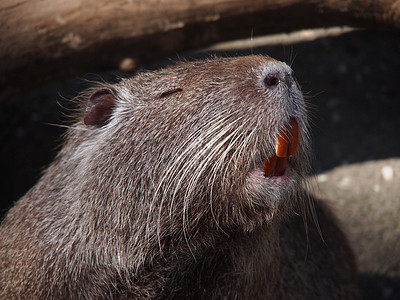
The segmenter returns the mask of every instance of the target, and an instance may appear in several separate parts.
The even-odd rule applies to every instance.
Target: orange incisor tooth
[[[275,176],[282,176],[284,173],[286,169],[287,163],[287,158],[285,157],[279,157],[276,164],[275,172]]]
[[[277,156],[273,155],[273,156],[265,160],[264,167],[263,172],[264,170],[264,175],[268,177],[272,175],[276,165],[277,160]]]
[[[299,127],[297,122],[295,118],[290,118],[289,124],[279,132],[276,141],[275,146],[276,154],[266,159],[265,161],[263,170],[266,177],[273,176],[282,176],[286,170],[287,164],[287,157],[291,157],[294,156],[297,150],[298,142],[298,133]]]
[[[287,152],[287,155],[290,157],[294,156],[296,152],[298,144],[298,124],[295,118],[291,118],[290,121],[290,129],[289,127],[290,133],[290,139]]]
[[[284,130],[280,132],[281,133],[277,136],[276,145],[275,143],[276,152],[276,156],[279,157],[287,157],[287,154],[289,146],[287,133],[284,132],[287,130]]]
[[[286,157],[289,146],[288,142],[285,140],[287,139],[286,135],[281,133],[277,136],[276,140],[275,147],[276,156],[281,157]]]

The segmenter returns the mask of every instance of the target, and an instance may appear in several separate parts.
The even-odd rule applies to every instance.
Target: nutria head
[[[242,228],[249,231],[259,224],[272,221],[276,217],[285,213],[293,205],[301,177],[308,171],[308,124],[304,100],[289,66],[264,55],[234,58],[219,58],[206,61],[185,62],[163,70],[143,73],[114,85],[103,85],[92,90],[81,118],[69,132],[63,152],[74,166],[73,172],[79,172],[77,185],[80,201],[91,208],[94,220],[115,224],[110,226],[128,226],[128,232],[139,230],[149,238],[153,236],[191,236],[201,231],[208,232],[214,229]]]

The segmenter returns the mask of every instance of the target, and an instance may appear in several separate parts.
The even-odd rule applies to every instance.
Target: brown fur
[[[214,299],[358,299],[356,270],[350,248],[328,209],[308,196],[300,187],[301,180],[308,171],[309,144],[307,115],[304,100],[296,85],[289,67],[268,57],[253,56],[182,63],[164,70],[140,74],[115,85],[97,87],[87,98],[106,97],[106,104],[115,100],[115,105],[106,107],[99,118],[96,113],[83,121],[84,111],[68,132],[62,150],[40,180],[10,211],[0,227],[0,294],[2,299],[159,299],[163,298]],[[273,152],[276,135],[290,117],[297,117],[300,129],[299,149],[295,157],[289,159],[290,172],[284,184],[277,178],[265,178],[261,170],[264,160]],[[280,82],[274,87],[265,86],[263,79],[275,73]],[[314,206],[321,230],[308,216],[307,210]]]

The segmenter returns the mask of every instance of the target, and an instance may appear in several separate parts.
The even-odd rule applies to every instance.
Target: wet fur
[[[101,126],[88,126],[83,123],[83,111],[66,134],[60,153],[37,184],[10,210],[0,229],[0,298],[16,299],[25,297],[43,299],[158,299],[162,298],[245,299],[357,299],[356,271],[351,251],[328,209],[312,199],[300,188],[301,179],[308,173],[310,147],[305,103],[287,66],[264,56],[245,57],[182,63],[164,70],[140,74],[132,79],[126,79],[115,85],[101,85],[92,91],[107,87],[117,101],[108,122]],[[273,180],[261,182],[254,172],[274,150],[275,136],[292,115],[299,121],[300,143],[297,155],[288,161],[292,172],[283,189]],[[283,72],[283,82],[275,89],[266,89],[262,79],[272,72]],[[321,232],[305,213],[315,204]]]

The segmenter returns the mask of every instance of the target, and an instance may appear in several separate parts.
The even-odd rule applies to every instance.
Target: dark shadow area
[[[400,299],[400,278],[392,278],[376,274],[362,274],[360,278],[361,285],[364,291],[364,300],[373,300],[377,299],[388,300],[396,300]]]

